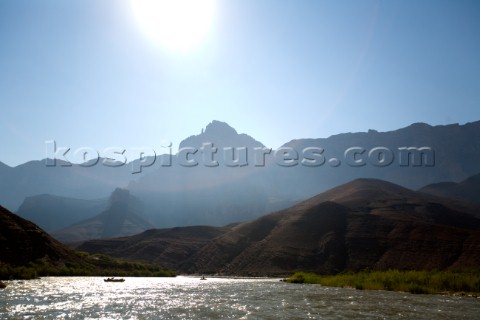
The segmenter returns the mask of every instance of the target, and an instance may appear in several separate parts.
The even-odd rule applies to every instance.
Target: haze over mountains
[[[480,172],[480,121],[460,125],[432,126],[419,123],[391,132],[379,132],[372,130],[368,132],[339,134],[325,139],[300,139],[290,141],[282,147],[297,152],[298,158],[292,160],[297,165],[287,166],[280,160],[293,156],[272,152],[263,154],[265,165],[254,165],[259,163],[257,150],[263,150],[264,144],[245,134],[239,134],[225,122],[213,121],[200,134],[189,137],[180,143],[181,148],[190,148],[193,153],[159,157],[153,166],[144,167],[141,174],[132,174],[131,164],[113,168],[98,164],[92,167],[73,166],[69,167],[47,167],[39,160],[13,168],[0,164],[0,203],[28,218],[51,231],[55,231],[94,217],[108,206],[106,198],[118,187],[125,188],[143,204],[144,219],[156,227],[167,227],[197,225],[223,226],[230,223],[251,220],[270,212],[290,207],[294,204],[340,184],[359,178],[374,178],[386,180],[414,190],[433,183],[449,181],[461,181]],[[400,147],[429,147],[433,152],[428,159],[410,155],[406,165],[399,165]],[[313,155],[304,153],[305,148],[322,148],[324,161],[322,165],[312,167],[301,164],[302,157]],[[391,163],[386,166],[378,166],[378,153],[369,158],[369,152],[377,146],[391,151]],[[366,162],[361,166],[353,166],[346,163],[351,160],[344,157],[345,151],[353,147],[366,150],[355,155]],[[198,165],[184,166],[187,160],[197,161]],[[247,165],[244,166],[242,148],[246,150]],[[63,214],[69,218],[62,219],[53,218]],[[426,160],[434,160],[433,165],[426,165]],[[207,148],[218,148],[215,152]]]
[[[14,168],[0,165],[2,197],[12,204],[22,198],[18,213],[47,229],[57,239],[91,253],[102,253],[129,260],[158,263],[185,273],[215,273],[235,275],[286,275],[298,270],[326,273],[372,269],[451,269],[477,267],[480,263],[480,218],[479,191],[480,121],[463,125],[433,126],[418,123],[396,131],[382,133],[376,132],[342,134],[325,139],[293,140],[277,150],[270,150],[250,136],[238,133],[225,123],[214,121],[201,132],[182,141],[178,155],[163,155],[154,165],[144,167],[141,175],[132,175],[130,166],[113,168],[100,165],[92,167],[47,167],[36,161]],[[70,253],[30,222],[12,223],[12,214],[4,213],[6,236],[0,236],[12,260],[15,234],[19,233],[19,247],[30,256],[37,245],[21,235],[26,232],[39,235],[36,241],[45,244],[37,249],[48,257],[67,252],[59,261],[68,260]],[[402,148],[430,148],[424,153],[402,154]],[[356,147],[354,158],[344,153]],[[143,160],[136,160],[138,168]]]
[[[147,221],[143,214],[143,206],[135,197],[131,196],[128,190],[117,188],[112,194],[109,199],[108,206],[103,212],[89,219],[83,220],[63,229],[52,233],[55,238],[65,243],[69,243],[78,242],[90,239],[103,238],[108,238],[116,236],[123,236],[136,234],[149,229],[153,228],[153,225]]]
[[[472,214],[479,214],[479,207],[453,204],[447,200],[407,189],[388,182],[372,179],[358,179],[325,192],[289,208],[246,222],[221,228],[207,227],[186,227],[148,231],[131,237],[87,241],[77,248],[92,253],[102,253],[125,259],[152,262],[163,262],[166,266],[188,273],[195,273],[260,276],[269,275],[281,276],[300,270],[324,273],[335,273],[343,271],[357,271],[365,269],[385,270],[390,268],[405,269],[440,269],[478,267],[480,263],[480,220]]]
[[[35,221],[41,228],[48,232],[56,231],[69,226],[82,220],[90,218],[100,213],[108,207],[108,199],[97,199],[89,200],[72,198],[46,194],[42,194],[34,196],[27,197],[19,208],[17,214],[26,219],[31,221]]]
[[[424,187],[420,189],[420,191],[442,197],[473,203],[480,204],[480,174],[477,174],[468,178],[464,180],[459,183],[451,182],[443,182],[431,184]]]
[[[410,270],[479,268],[480,262],[480,207],[407,189],[389,182],[375,179],[358,179],[346,184],[338,186],[289,208],[272,213],[250,221],[221,227],[197,226],[153,229],[128,237],[90,240],[78,245],[77,249],[93,253],[101,253],[132,261],[153,262],[186,273],[194,273],[255,276],[285,276],[299,270],[323,273],[333,273],[368,269],[383,270],[392,268]],[[37,226],[0,207],[0,265],[23,266],[32,261],[43,261],[59,267],[70,266],[88,266],[81,254],[77,254],[52,238]],[[121,213],[129,215],[128,210],[122,209],[126,201],[135,204],[126,190],[116,189],[110,200],[110,208],[98,217],[107,214],[115,214],[115,221]],[[103,230],[110,233],[111,223]],[[118,204],[122,204],[122,208],[113,211]]]

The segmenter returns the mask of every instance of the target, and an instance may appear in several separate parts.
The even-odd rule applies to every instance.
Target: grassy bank
[[[22,266],[0,265],[0,279],[6,280],[13,279],[32,279],[45,276],[110,276],[125,277],[129,276],[138,277],[172,277],[176,276],[176,272],[165,268],[158,265],[124,261],[100,254],[91,255],[83,252],[76,253],[82,260],[81,265],[70,263],[63,265],[55,265],[42,260],[31,261],[28,265]]]
[[[387,271],[367,271],[356,273],[346,273],[329,276],[322,276],[317,274],[301,272],[296,273],[286,280],[287,282],[294,283],[304,283],[319,284],[324,286],[341,287],[349,287],[361,290],[380,290],[403,291],[418,294],[453,293],[480,294],[480,271],[409,271],[389,270]]]

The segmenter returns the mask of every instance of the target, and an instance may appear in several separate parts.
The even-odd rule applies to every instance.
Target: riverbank
[[[387,271],[365,271],[357,273],[347,273],[335,275],[324,276],[312,273],[300,272],[295,273],[289,278],[284,281],[291,283],[300,283],[319,284],[324,286],[339,287],[349,287],[361,290],[383,290],[409,292],[415,294],[444,294],[442,293],[480,296],[480,271],[409,271],[389,270]]]
[[[41,259],[33,261],[23,266],[0,265],[0,280],[27,279],[34,279],[39,277],[52,276],[100,276],[123,277],[176,277],[176,272],[155,264],[125,261],[101,254],[90,255],[86,253],[78,251],[74,253],[79,256],[82,260],[81,264],[68,263],[64,265],[56,265],[50,262]]]

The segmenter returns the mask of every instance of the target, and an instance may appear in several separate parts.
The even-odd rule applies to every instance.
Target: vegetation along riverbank
[[[457,293],[476,296],[480,295],[480,270],[448,271],[409,271],[390,270],[386,271],[364,271],[357,273],[345,273],[325,276],[312,273],[301,272],[297,272],[285,281],[292,283],[300,283],[319,284],[324,286],[341,287],[349,287],[361,290],[384,290],[410,292],[416,294],[420,294]]]
[[[176,276],[176,272],[158,265],[154,264],[133,262],[117,259],[101,254],[90,255],[86,253],[78,251],[74,253],[78,255],[82,263],[76,264],[68,262],[63,265],[54,264],[40,259],[31,262],[24,266],[0,265],[0,279],[6,280],[11,279],[32,279],[45,276],[116,276],[123,277],[127,276],[140,277],[172,277]]]

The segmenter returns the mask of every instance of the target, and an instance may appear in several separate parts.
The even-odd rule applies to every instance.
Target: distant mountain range
[[[153,227],[142,214],[142,204],[135,197],[131,196],[128,190],[117,188],[112,194],[109,199],[109,203],[107,209],[93,217],[76,223],[68,227],[52,233],[55,238],[65,243],[71,243],[83,241],[90,239],[107,238],[137,234]]]
[[[373,179],[358,179],[329,190],[287,209],[266,215],[254,220],[221,228],[215,227],[187,227],[147,231],[135,236],[112,239],[87,241],[77,248],[92,253],[106,253],[119,258],[151,262],[161,262],[168,266],[187,273],[197,273],[260,276],[267,275],[284,276],[298,270],[327,273],[368,269],[383,270],[391,268],[402,269],[454,269],[480,266],[480,232],[479,207],[414,191],[385,181]]]
[[[285,276],[299,270],[328,274],[346,271],[398,269],[408,270],[477,268],[480,264],[480,206],[411,190],[385,181],[374,179],[358,179],[336,187],[286,209],[275,212],[250,221],[221,227],[197,226],[151,229],[132,236],[116,238],[91,240],[76,245],[77,249],[93,253],[102,253],[128,260],[159,263],[184,273],[259,276]],[[71,268],[87,270],[110,267],[113,262],[101,261],[95,266],[95,256],[89,258],[64,246],[34,224],[0,207],[0,269],[5,270],[5,266],[27,266],[34,261],[38,267],[44,263],[66,272]],[[116,189],[109,200],[110,206],[106,212],[118,205],[124,208],[113,211],[127,212],[137,204],[125,190]],[[109,225],[103,231],[110,232]],[[99,274],[103,269],[96,269]]]
[[[459,183],[451,182],[442,182],[428,185],[420,189],[419,191],[435,195],[441,197],[453,199],[473,203],[480,204],[480,174],[477,174],[466,179]]]
[[[185,273],[214,273],[236,275],[287,275],[297,270],[331,273],[369,269],[449,269],[479,267],[480,261],[480,121],[460,125],[434,126],[416,124],[391,132],[346,133],[323,139],[292,140],[276,150],[269,150],[260,142],[245,134],[239,134],[225,122],[213,121],[201,133],[181,141],[178,155],[166,155],[139,174],[132,174],[132,165],[140,166],[139,160],[126,166],[113,168],[100,165],[89,167],[79,165],[48,167],[42,161],[34,161],[12,168],[0,163],[0,203],[8,208],[0,208],[0,264],[23,265],[39,259],[54,265],[86,265],[80,256],[57,241],[71,244],[86,252],[103,253],[129,260],[158,263]],[[9,212],[11,207],[31,222]],[[48,230],[57,240],[53,239],[34,223]]]
[[[34,161],[12,168],[0,163],[0,203],[52,231],[66,230],[71,225],[96,216],[109,205],[105,199],[118,187],[126,189],[143,204],[144,219],[156,227],[203,225],[221,226],[235,222],[251,220],[273,211],[283,209],[335,186],[359,178],[369,178],[382,179],[412,189],[446,181],[460,182],[480,172],[480,121],[459,125],[434,126],[418,123],[398,130],[387,132],[370,131],[366,132],[341,134],[322,139],[304,139],[292,140],[277,150],[263,153],[254,151],[265,147],[262,143],[245,134],[239,134],[227,124],[219,121],[213,121],[200,134],[191,136],[180,143],[181,150],[186,148],[195,153],[172,155],[170,166],[159,160],[152,166],[144,169],[141,174],[131,174],[132,163],[125,166],[113,168],[100,165],[89,167],[74,165],[70,167],[47,167],[44,162]],[[428,147],[432,152],[422,157],[414,156],[414,152],[406,157],[401,148],[419,148]],[[293,154],[295,166],[280,165],[278,160],[287,159],[293,155],[281,153],[293,149],[298,155]],[[309,160],[322,160],[322,165],[312,167],[300,164],[305,157]],[[243,165],[242,147],[246,149],[247,165]],[[422,192],[438,193],[438,187],[432,187]],[[188,159],[199,163],[194,166],[184,166]],[[457,197],[466,193],[456,190],[456,195],[450,192],[450,196]],[[312,154],[312,150],[323,150],[321,154]],[[345,156],[345,152],[352,148],[354,152]],[[260,163],[265,159],[265,165],[254,165]],[[390,165],[383,166],[382,159]],[[63,214],[69,217],[59,218]]]
[[[98,165],[91,167],[83,167],[75,164],[70,167],[63,167],[64,162],[57,160],[57,166],[53,167],[47,167],[45,160],[40,161],[31,161],[13,168],[5,166],[0,171],[0,203],[12,211],[16,211],[25,199],[25,198],[45,194],[78,199],[97,199],[107,197],[117,187],[126,187],[130,180],[136,179],[138,176],[132,175],[128,166],[114,168]]]
[[[18,215],[28,220],[33,221],[38,224],[41,228],[48,232],[57,231],[83,220],[90,218],[100,213],[106,209],[108,205],[108,198],[100,199],[87,200],[44,194],[41,195],[27,197],[17,211]]]

